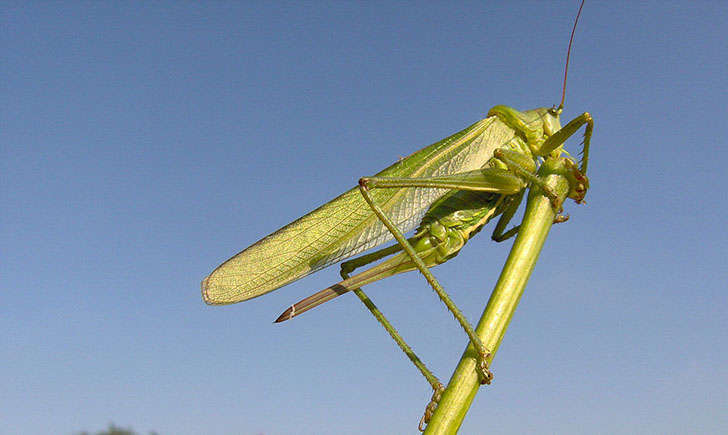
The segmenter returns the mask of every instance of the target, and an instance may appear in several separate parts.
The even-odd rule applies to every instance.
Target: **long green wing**
[[[262,239],[223,263],[202,281],[202,296],[206,303],[216,305],[236,303],[265,294],[322,268],[357,254],[392,239],[391,235],[361,196],[358,188],[354,188]],[[449,137],[431,145],[390,166],[376,175],[384,177],[425,177],[452,174],[480,168],[490,159],[494,150],[514,139],[514,132],[494,117],[488,117]],[[372,190],[372,195],[403,232],[410,230],[420,221],[430,204],[445,193],[445,189],[394,188]]]

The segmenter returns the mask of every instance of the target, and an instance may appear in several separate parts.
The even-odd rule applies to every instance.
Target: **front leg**
[[[560,146],[582,126],[586,125],[583,140],[582,156],[579,171],[582,176],[586,177],[590,146],[590,141],[592,136],[594,125],[593,117],[587,112],[584,113],[571,121],[545,140],[541,148],[541,155],[545,156],[549,154]]]

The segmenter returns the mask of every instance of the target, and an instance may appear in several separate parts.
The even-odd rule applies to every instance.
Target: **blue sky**
[[[102,429],[109,422],[164,434],[412,433],[430,394],[426,383],[354,297],[345,297],[290,322],[274,326],[271,321],[289,304],[338,280],[335,266],[258,299],[227,307],[207,307],[199,296],[199,281],[224,259],[399,159],[480,119],[497,103],[525,109],[558,104],[566,45],[578,2],[394,3],[390,2],[234,3],[125,2],[7,3],[0,5],[2,57],[0,153],[0,327],[4,333],[0,347],[0,433],[7,434],[68,433]],[[585,206],[566,205],[572,220],[553,229],[493,365],[496,381],[480,391],[463,426],[463,433],[643,433],[726,433],[728,238],[726,234],[725,167],[728,162],[726,6],[717,2],[587,2],[577,31],[563,120],[589,110],[596,122],[589,173],[592,185]],[[369,293],[442,380],[448,379],[468,340],[419,275],[409,274],[370,286]],[[478,319],[510,247],[480,236],[435,273],[470,319]]]

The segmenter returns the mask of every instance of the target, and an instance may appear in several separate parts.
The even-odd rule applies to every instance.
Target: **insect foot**
[[[477,370],[480,377],[480,381],[481,385],[489,385],[492,381],[494,377],[493,373],[490,370],[487,362],[487,358],[492,354],[486,350],[485,354],[481,355],[478,361]]]
[[[436,409],[444,391],[444,387],[441,383],[437,383],[439,384],[434,388],[434,391],[430,401],[426,407],[425,412],[419,423],[418,428],[422,433],[424,431],[426,426],[429,422]]]
[[[570,159],[565,159],[564,161],[569,170],[568,176],[570,185],[570,190],[568,197],[573,199],[578,204],[586,203],[584,198],[589,187],[589,181],[587,176],[581,172],[581,171]]]

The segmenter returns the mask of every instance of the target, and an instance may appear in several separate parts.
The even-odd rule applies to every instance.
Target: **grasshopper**
[[[359,185],[255,243],[223,263],[202,281],[202,298],[209,305],[232,304],[260,296],[333,264],[395,239],[396,244],[341,264],[342,281],[294,304],[278,317],[277,322],[287,320],[349,291],[354,292],[384,327],[425,377],[434,391],[423,422],[436,406],[442,384],[419,359],[390,323],[360,288],[365,285],[396,274],[414,270],[419,270],[462,327],[479,355],[476,369],[483,385],[491,382],[493,376],[486,361],[490,354],[469,323],[429,269],[455,257],[470,238],[476,234],[492,219],[499,217],[491,238],[500,242],[514,236],[519,230],[518,225],[506,230],[528,187],[537,186],[551,199],[553,208],[560,212],[563,205],[536,172],[545,159],[561,159],[569,169],[570,199],[582,203],[590,183],[586,175],[594,122],[589,113],[583,113],[562,127],[559,119],[563,108],[570,50],[581,6],[569,41],[561,103],[556,107],[521,111],[502,105],[493,107],[484,119],[397,162],[373,176],[360,178]],[[585,126],[581,160],[577,164],[563,148],[564,141]],[[354,270],[389,256],[393,256],[363,272],[350,276]],[[417,226],[413,237],[406,238],[404,234]],[[564,222],[569,216],[558,216],[555,222]]]

